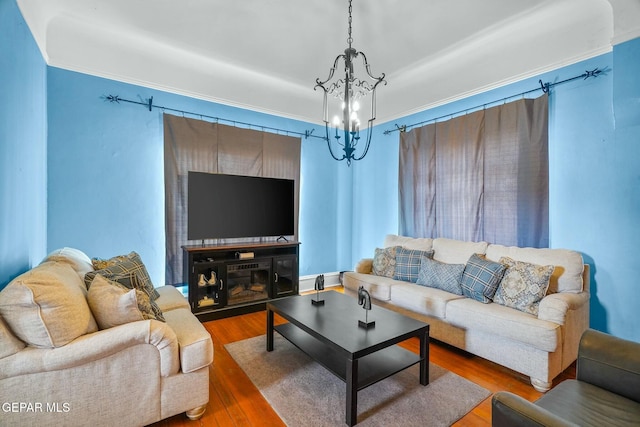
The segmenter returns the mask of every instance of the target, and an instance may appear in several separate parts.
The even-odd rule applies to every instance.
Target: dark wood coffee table
[[[320,299],[326,300],[323,306],[312,305],[311,300],[316,299],[316,295],[296,296],[268,302],[266,306],[267,312],[267,351],[272,351],[274,344],[274,330],[315,360],[346,383],[346,423],[350,426],[357,424],[357,392],[415,364],[420,363],[420,384],[429,385],[429,325],[375,305],[368,315],[368,321],[375,321],[375,327],[367,329],[358,326],[358,320],[365,320],[365,311],[357,303],[356,299],[335,291],[328,291],[320,294]],[[420,356],[395,344],[413,337],[418,337],[420,341]],[[274,312],[290,322],[274,327]]]

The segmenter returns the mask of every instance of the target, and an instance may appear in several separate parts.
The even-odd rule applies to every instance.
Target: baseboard
[[[315,282],[317,275],[309,275],[305,276],[299,276],[299,292],[304,292],[314,290]],[[340,285],[340,272],[331,272],[329,273],[324,273],[324,286],[327,287],[333,286]]]

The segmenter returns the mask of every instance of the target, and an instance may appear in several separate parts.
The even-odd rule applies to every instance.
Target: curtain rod
[[[122,98],[117,95],[103,95],[101,98],[112,103],[119,103],[123,102],[145,106],[151,112],[154,107],[167,111],[180,113],[184,116],[186,114],[192,116],[214,120],[217,123],[222,121],[233,124],[234,126],[239,125],[246,126],[249,128],[257,128],[263,131],[267,130],[279,134],[284,133],[288,136],[291,135],[295,135],[307,138],[311,137],[325,140],[325,138],[320,136],[312,135],[314,128],[310,131],[306,130],[305,133],[255,124],[217,117],[163,106],[153,104],[153,96],[149,98],[146,102],[130,100]]]
[[[540,90],[544,93],[550,94],[550,89],[554,86],[582,78],[585,80],[591,77],[596,77],[608,70],[609,69],[601,70],[597,68],[591,71],[585,71],[585,73],[554,83],[543,83],[541,79],[539,81],[540,86],[530,90],[517,94],[486,103],[448,114],[413,124],[400,126],[396,124],[396,129],[385,130],[383,133],[386,135],[396,131],[404,132],[411,128],[432,122],[435,122],[441,119],[464,113],[481,108],[485,108],[489,105],[501,102],[517,97],[526,95]]]

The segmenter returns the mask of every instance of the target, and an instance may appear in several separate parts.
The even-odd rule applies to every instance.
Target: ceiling
[[[49,65],[235,106],[315,123],[322,122],[322,95],[314,87],[316,78],[326,78],[334,60],[347,46],[347,0],[16,0],[46,60]],[[640,36],[640,0],[353,0],[353,47],[366,54],[374,75],[385,73],[388,84],[379,88],[377,95],[377,123],[381,123],[566,65],[610,51],[612,44]]]

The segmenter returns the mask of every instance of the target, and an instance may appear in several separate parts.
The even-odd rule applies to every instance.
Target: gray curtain
[[[401,134],[399,176],[400,234],[417,237],[439,237],[522,246],[548,247],[548,99],[546,94],[536,99],[524,99],[457,117],[447,121],[430,124]]]
[[[182,245],[202,243],[187,240],[187,179],[188,171],[193,171],[290,179],[295,180],[295,236],[286,236],[292,240],[297,240],[298,226],[301,142],[300,138],[241,128],[165,114],[164,121],[165,206],[166,256],[166,284],[183,283]],[[205,244],[247,242],[255,242],[255,239],[205,239]],[[263,238],[264,242],[276,238]]]

